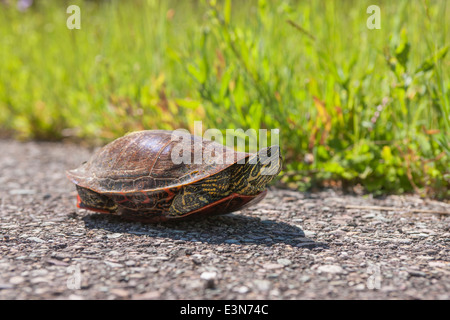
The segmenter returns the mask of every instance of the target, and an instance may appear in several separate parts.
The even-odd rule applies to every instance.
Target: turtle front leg
[[[183,216],[207,206],[210,204],[220,200],[229,195],[229,192],[223,190],[211,189],[206,189],[202,187],[198,187],[193,185],[189,185],[184,187],[182,192],[175,196],[173,201],[169,209],[168,216],[170,218],[182,217]]]
[[[189,213],[197,210],[202,208],[215,201],[220,200],[221,197],[214,197],[211,195],[201,191],[200,192],[194,188],[188,186],[184,188],[184,190],[175,197],[169,209],[168,216],[172,218],[181,217]]]
[[[230,184],[229,180],[230,176],[228,171],[224,171],[220,173],[210,177],[197,183],[186,185],[180,193],[175,196],[168,212],[168,218],[172,218],[181,217],[195,211],[205,207],[230,195],[231,193]]]

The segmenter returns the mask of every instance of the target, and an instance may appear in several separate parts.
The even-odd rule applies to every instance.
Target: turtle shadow
[[[316,248],[328,248],[328,244],[317,242],[305,236],[304,232],[300,227],[283,222],[261,219],[257,217],[247,216],[240,214],[229,214],[204,218],[176,221],[172,221],[155,224],[147,224],[125,220],[118,216],[93,213],[85,216],[82,218],[87,229],[101,229],[116,233],[133,234],[133,235],[164,238],[169,238],[179,243],[190,242],[197,242],[213,244],[224,244],[247,245],[252,244],[270,246],[281,243],[288,244],[293,246],[311,249]]]

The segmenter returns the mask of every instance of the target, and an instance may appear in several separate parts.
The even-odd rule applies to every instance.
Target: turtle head
[[[244,165],[240,165],[235,182],[234,191],[239,194],[248,195],[255,195],[265,190],[267,186],[278,174],[281,170],[282,163],[282,159],[279,146],[270,146],[272,147],[265,148],[248,158],[248,160]]]

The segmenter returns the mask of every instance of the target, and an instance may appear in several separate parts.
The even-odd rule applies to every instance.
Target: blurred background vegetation
[[[105,143],[131,131],[146,129],[192,128],[195,120],[203,120],[203,128],[280,129],[280,141],[285,161],[280,183],[303,190],[318,186],[360,186],[374,194],[412,192],[431,197],[450,198],[450,64],[448,56],[450,4],[442,0],[267,1],[170,1],[166,0],[116,1],[26,1],[0,0],[0,133],[22,139],[62,140],[67,139]],[[81,30],[68,30],[66,8],[73,3],[81,7]],[[381,30],[368,30],[366,23],[370,15],[365,11],[373,3],[381,8]]]

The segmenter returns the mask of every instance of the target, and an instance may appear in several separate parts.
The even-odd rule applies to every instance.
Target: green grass
[[[362,185],[369,191],[379,194],[390,192],[400,193],[413,191],[426,196],[450,198],[450,63],[449,57],[450,29],[446,17],[450,16],[450,5],[445,1],[418,0],[378,1],[381,12],[381,30],[368,30],[366,8],[374,1],[184,1],[37,1],[34,7],[24,12],[2,5],[0,12],[0,121],[3,131],[13,132],[19,138],[50,139],[59,140],[69,137],[107,142],[129,131],[148,129],[192,128],[195,120],[202,120],[205,128],[280,129],[280,141],[286,162],[281,181],[290,186],[303,189],[318,185],[341,184],[345,186]],[[66,29],[66,9],[69,4],[78,4],[81,9],[81,30]]]

